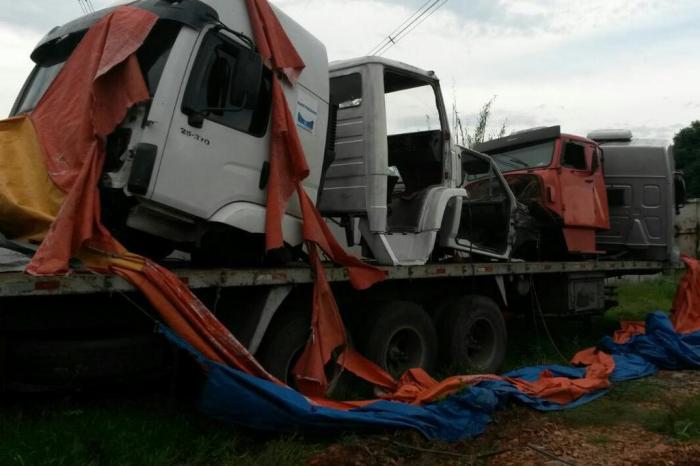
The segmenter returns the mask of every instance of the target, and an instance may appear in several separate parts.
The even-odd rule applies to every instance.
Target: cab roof
[[[365,56],[344,60],[333,61],[329,65],[329,69],[331,73],[368,64],[378,64],[391,69],[408,72],[412,74],[422,76],[429,80],[437,80],[437,77],[433,71],[429,71],[398,61],[379,56]]]

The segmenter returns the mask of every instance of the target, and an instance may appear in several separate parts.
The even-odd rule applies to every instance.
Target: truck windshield
[[[547,167],[551,164],[554,150],[554,140],[542,143],[519,148],[490,154],[498,166],[501,172],[505,172],[517,170]]]
[[[65,37],[53,44],[50,52],[33,69],[13,110],[13,115],[27,113],[32,111],[65,64],[70,55],[87,31],[81,31]],[[151,96],[154,95],[171,49],[181,27],[180,23],[160,19],[156,24],[146,40],[137,53],[138,59]]]
[[[440,130],[441,126],[434,90],[429,84],[385,93],[387,133],[389,135],[412,133],[426,131]]]

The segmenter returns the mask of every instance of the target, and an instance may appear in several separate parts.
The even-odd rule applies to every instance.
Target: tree
[[[676,168],[683,171],[686,184],[688,198],[700,197],[700,120],[693,122],[687,127],[678,132],[674,137],[673,141],[674,145],[674,153]]]

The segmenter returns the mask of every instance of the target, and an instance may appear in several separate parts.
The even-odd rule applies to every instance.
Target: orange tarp
[[[38,206],[45,224],[55,217],[29,270],[32,274],[66,273],[69,258],[79,253],[101,268],[107,265],[141,289],[168,326],[208,358],[280,384],[265,371],[236,339],[172,273],[144,258],[126,253],[101,224],[97,184],[103,164],[105,138],[121,121],[129,107],[146,99],[148,94],[134,54],[156,21],[156,16],[144,10],[123,6],[98,21],[85,36],[31,116],[43,151],[29,142],[26,157],[33,158],[34,173],[28,175],[32,185],[45,184],[34,195],[47,198],[27,205]],[[321,251],[330,259],[347,267],[352,284],[361,290],[384,278],[384,273],[347,254],[337,242],[302,187],[301,182],[308,174],[308,168],[282,88],[282,83],[275,73],[273,81],[273,106],[267,224],[267,249],[282,247],[281,219],[291,196],[297,193],[303,213],[303,233],[315,278],[312,308],[312,335],[295,369],[298,386],[318,403],[345,409],[368,402],[335,402],[323,398],[328,384],[324,370],[335,354],[339,354],[337,363],[386,391],[383,398],[418,404],[429,402],[481,380],[499,380],[497,376],[457,376],[438,382],[420,369],[409,370],[399,381],[348,347],[345,332],[331,289],[326,279],[320,255]],[[591,391],[606,387],[614,364],[610,356],[592,349],[577,354],[574,362],[588,365],[585,377],[580,379],[552,377],[545,372],[536,382],[508,379],[523,392],[559,403],[567,403]],[[303,63],[265,0],[247,0],[258,47],[276,72],[284,74],[290,86],[303,68]],[[675,323],[683,332],[700,320],[687,312],[697,312],[697,290],[691,290],[692,276],[681,288],[675,303]],[[6,126],[17,125],[31,141],[31,127],[21,120],[2,122]],[[45,166],[55,186],[49,186],[38,156],[45,157]],[[56,187],[66,193],[60,210],[55,212],[59,196]],[[95,251],[106,253],[110,260],[96,260]],[[0,144],[12,138],[0,133]],[[85,253],[86,246],[94,250],[91,255]]]
[[[135,54],[158,18],[153,14],[134,7],[121,7],[96,23],[86,34],[44,95],[31,115],[39,141],[45,152],[48,171],[52,180],[66,195],[60,210],[26,271],[38,275],[68,272],[68,262],[84,245],[94,249],[116,254],[126,252],[100,222],[100,201],[98,187],[104,161],[104,146],[106,138],[123,119],[129,107],[150,97]]]

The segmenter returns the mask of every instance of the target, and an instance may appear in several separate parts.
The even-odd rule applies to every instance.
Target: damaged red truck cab
[[[566,252],[573,254],[591,254],[600,253],[596,247],[596,231],[610,229],[610,223],[606,187],[603,170],[603,154],[597,143],[584,137],[561,133],[559,125],[522,131],[511,135],[479,144],[475,149],[492,157],[501,171],[518,201],[528,206],[543,226],[551,231],[562,232],[560,237]],[[545,241],[557,241],[550,236]]]

